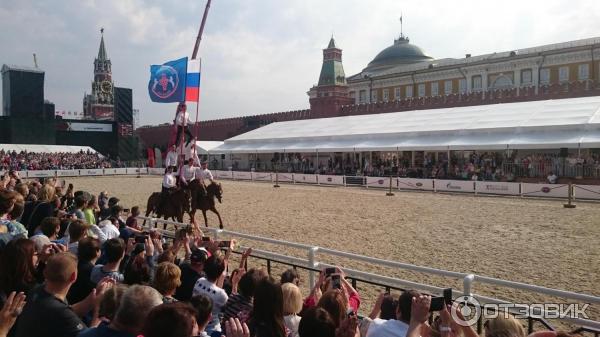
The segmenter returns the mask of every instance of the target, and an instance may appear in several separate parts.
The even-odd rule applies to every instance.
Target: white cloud
[[[400,26],[398,21],[401,11],[404,16],[404,31],[412,41],[436,58],[461,57],[466,53],[477,54],[522,48],[595,36],[600,29],[596,14],[600,12],[600,2],[591,0],[573,2],[564,0],[530,1],[431,1],[425,2],[390,0],[369,1],[359,0],[335,0],[329,1],[307,0],[277,1],[220,0],[213,2],[202,43],[203,72],[201,120],[299,109],[309,107],[306,91],[317,81],[322,56],[321,52],[333,32],[339,46],[344,50],[344,64],[347,75],[357,73],[381,50],[390,45],[399,34]],[[100,26],[106,28],[105,36],[108,52],[112,60],[116,85],[134,88],[134,105],[141,110],[142,123],[154,124],[171,120],[172,107],[149,102],[146,91],[149,65],[171,60],[191,53],[205,2],[178,0],[165,2],[153,0],[71,0],[47,2],[20,0],[0,4],[0,45],[4,48],[0,62],[31,65],[31,54],[36,51],[41,66],[46,70],[46,95],[59,109],[80,110],[84,91],[90,91],[92,78],[92,62],[97,52]]]

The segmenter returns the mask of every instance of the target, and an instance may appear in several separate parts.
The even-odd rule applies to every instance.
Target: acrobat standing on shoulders
[[[187,110],[186,104],[182,102],[178,105],[175,123],[177,127],[176,142],[176,146],[179,146],[180,140],[181,135],[182,137],[182,132],[185,133],[187,140],[185,144],[186,148],[188,146],[190,141],[194,138],[189,129],[188,126],[191,123],[189,119],[189,114]]]

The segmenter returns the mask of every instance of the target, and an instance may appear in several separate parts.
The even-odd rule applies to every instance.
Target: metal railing
[[[313,286],[315,282],[315,276],[322,268],[334,266],[317,260],[317,253],[348,259],[355,262],[362,262],[381,267],[388,267],[411,272],[415,272],[462,281],[463,288],[458,293],[465,296],[472,296],[482,303],[499,303],[508,304],[512,302],[473,293],[473,288],[476,283],[503,287],[511,289],[531,292],[539,295],[550,296],[566,300],[572,300],[590,304],[600,304],[600,297],[596,296],[500,279],[469,273],[456,272],[382,259],[315,246],[232,231],[213,228],[203,228],[203,231],[212,233],[214,239],[218,240],[224,236],[234,239],[242,238],[264,243],[303,250],[306,254],[306,259],[254,248],[251,257],[267,260],[267,271],[271,274],[271,263],[274,262],[309,271],[309,286]],[[360,282],[385,288],[403,291],[407,289],[416,289],[433,294],[441,295],[443,288],[432,285],[373,273],[349,268],[342,268],[354,287]],[[560,317],[561,321],[578,326],[578,332],[591,332],[597,337],[600,333],[600,322],[588,319],[567,317]],[[149,221],[147,228],[155,228],[160,223],[168,224],[182,228],[190,225],[171,221],[139,216],[139,220]],[[528,331],[533,331],[533,325],[536,321],[549,329],[554,329],[552,325],[542,318],[544,312],[540,311],[538,316],[528,318]],[[160,230],[165,236],[174,237],[174,231]],[[480,317],[477,326],[481,333],[482,322]]]

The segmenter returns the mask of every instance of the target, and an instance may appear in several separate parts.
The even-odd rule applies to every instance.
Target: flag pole
[[[205,9],[203,16],[198,34],[196,40],[192,55],[192,59],[196,59],[198,51],[206,21],[211,2],[211,0],[208,0]]]
[[[196,103],[196,114],[194,128],[194,134],[195,138],[193,148],[193,155],[197,157],[196,150],[196,141],[198,141],[198,126],[199,106],[200,93],[201,73],[202,75],[201,67],[202,63],[200,58],[199,63],[199,68],[200,78],[198,82],[198,93]],[[200,160],[198,156],[199,162]]]

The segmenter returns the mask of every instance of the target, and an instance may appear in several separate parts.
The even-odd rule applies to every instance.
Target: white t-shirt
[[[295,314],[291,315],[288,315],[284,316],[284,320],[285,326],[289,331],[289,333],[287,337],[299,337],[298,330],[301,317]]]
[[[220,317],[222,307],[227,303],[228,297],[227,293],[221,288],[210,282],[204,277],[197,280],[193,290],[193,296],[201,294],[208,296],[212,301],[213,305],[212,314],[212,318],[205,330],[210,334],[214,331],[217,331],[221,332]]]
[[[165,165],[166,167],[173,166],[177,166],[177,160],[178,156],[177,152],[173,151],[169,151],[165,159]]]
[[[176,122],[178,126],[184,126],[188,124],[189,120],[189,114],[186,110],[185,112],[180,111],[179,113],[178,111],[176,118]]]
[[[213,176],[210,170],[206,169],[198,168],[196,174],[196,176],[203,180],[208,180],[212,181],[213,180]]]
[[[103,220],[98,224],[101,230],[106,236],[107,240],[115,238],[117,238],[121,235],[117,227],[109,220]]]
[[[369,327],[367,332],[366,337],[406,337],[409,325],[399,320],[390,320],[374,319],[371,323]]]
[[[165,174],[163,178],[163,181],[162,186],[166,188],[171,188],[176,186],[176,180],[175,176],[171,173],[172,174]]]
[[[187,165],[183,167],[183,177],[185,181],[189,183],[189,182],[193,181],[196,177],[196,168],[192,166]]]

